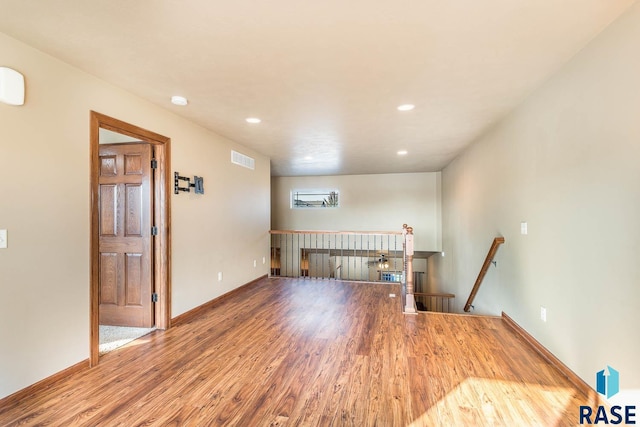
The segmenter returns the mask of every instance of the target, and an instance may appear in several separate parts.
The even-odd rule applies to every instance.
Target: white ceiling
[[[498,121],[636,0],[224,0],[0,0],[0,31],[198,123],[211,130],[271,157],[274,176],[440,171],[471,142]],[[168,99],[178,93],[191,101],[187,107],[172,106]],[[412,112],[398,112],[395,107],[408,102],[417,106]],[[245,122],[246,117],[260,117],[263,123],[251,125]],[[405,157],[395,154],[401,148],[410,152]]]

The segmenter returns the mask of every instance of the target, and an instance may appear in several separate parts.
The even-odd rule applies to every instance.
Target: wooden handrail
[[[479,274],[474,285],[467,301],[464,307],[464,312],[469,312],[472,305],[474,299],[485,276],[492,261],[497,251],[499,246],[505,242],[504,237],[496,237],[493,241]]]
[[[447,293],[429,293],[415,292],[414,295],[417,296],[433,297],[446,298],[450,299],[451,298],[455,298],[455,294]]]

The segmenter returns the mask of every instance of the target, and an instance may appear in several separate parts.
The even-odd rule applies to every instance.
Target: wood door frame
[[[142,140],[153,145],[158,166],[154,177],[153,212],[153,219],[158,231],[153,250],[154,291],[159,295],[154,310],[155,322],[157,329],[169,329],[171,325],[171,253],[170,176],[170,138],[155,133],[91,110],[90,115],[90,165],[91,205],[90,266],[90,366],[96,366],[99,362],[99,207],[98,203],[99,179],[99,129],[102,128]]]

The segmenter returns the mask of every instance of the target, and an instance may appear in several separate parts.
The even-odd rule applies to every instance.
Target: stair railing
[[[464,312],[469,312],[472,306],[473,301],[488,270],[491,263],[492,263],[499,246],[505,242],[504,237],[496,237],[494,239],[477,278],[470,294],[466,303],[464,307]]]
[[[271,230],[271,266],[270,277],[301,277],[313,279],[389,282],[401,282],[403,274],[403,247],[404,237],[401,231],[339,231],[295,230]]]
[[[414,292],[418,311],[423,311],[447,313],[451,313],[454,308],[454,304],[455,294],[447,293],[434,293]]]

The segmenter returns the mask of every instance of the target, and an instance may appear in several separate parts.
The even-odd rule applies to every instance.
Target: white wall
[[[476,312],[497,315],[504,311],[591,385],[595,386],[595,372],[609,365],[620,370],[622,389],[640,388],[640,341],[637,336],[640,318],[640,147],[640,8],[638,4],[588,46],[505,120],[443,170],[443,247],[446,257],[433,256],[430,261],[435,288],[462,295],[455,300],[460,310],[467,297],[493,238],[502,235],[507,239],[497,254],[497,268],[491,267],[475,302]],[[521,221],[528,221],[529,235],[520,235]],[[547,323],[540,321],[540,306],[547,308]]]
[[[26,105],[17,107],[0,104],[0,229],[8,229],[9,248],[0,250],[0,398],[12,393],[89,357],[89,194],[89,111],[93,110],[172,138],[172,168],[184,174],[204,176],[205,195],[183,194],[172,196],[173,317],[182,313],[268,272],[268,265],[261,265],[262,257],[269,255],[270,197],[269,159],[216,135],[177,116],[10,38],[0,33],[0,65],[14,68],[25,75],[27,88]],[[230,163],[231,148],[256,158],[256,171],[244,169]],[[224,281],[217,282],[217,271],[224,271]],[[257,268],[253,268],[253,259],[259,260]]]
[[[440,173],[427,173],[293,177],[272,177],[272,229],[287,230],[374,231],[401,231],[402,225],[406,223],[414,228],[416,250],[427,251],[439,251],[441,246],[441,226]],[[328,209],[290,209],[290,194],[293,189],[338,189],[340,207]]]

